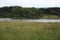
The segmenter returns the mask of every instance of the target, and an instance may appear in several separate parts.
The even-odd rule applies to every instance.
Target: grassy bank
[[[0,22],[0,40],[60,40],[60,23],[30,23],[26,22],[28,23],[24,22]]]
[[[60,17],[55,15],[43,15],[42,18],[46,18],[46,19],[48,18],[53,19],[57,19],[55,18],[59,19]]]

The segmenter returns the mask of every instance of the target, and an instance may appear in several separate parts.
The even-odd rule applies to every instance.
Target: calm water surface
[[[60,19],[16,19],[4,18],[0,18],[0,21],[18,21],[16,20],[20,21],[29,22],[60,22]]]

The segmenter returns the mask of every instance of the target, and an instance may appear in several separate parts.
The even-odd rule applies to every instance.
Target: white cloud
[[[60,0],[0,0],[0,6],[12,6],[16,5],[21,6],[28,7],[32,6],[30,7],[50,7],[59,6],[60,8]]]

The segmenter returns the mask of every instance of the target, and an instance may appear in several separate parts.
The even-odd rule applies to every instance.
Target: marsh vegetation
[[[14,22],[0,22],[0,40],[60,40],[60,23],[48,23],[34,22],[21,22],[18,21]]]

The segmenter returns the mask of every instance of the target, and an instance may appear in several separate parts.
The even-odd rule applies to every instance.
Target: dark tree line
[[[55,15],[60,17],[60,8],[56,7],[52,8],[38,8],[30,7],[32,8],[27,8],[16,6],[11,6],[9,7],[1,7],[0,10],[0,18],[13,18],[24,19],[22,18],[27,19],[36,19],[41,18],[45,15]]]

